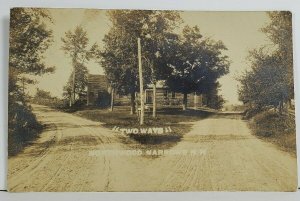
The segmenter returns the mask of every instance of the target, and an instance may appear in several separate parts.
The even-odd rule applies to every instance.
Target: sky
[[[211,39],[223,41],[228,50],[223,53],[228,56],[231,62],[229,74],[226,75],[219,79],[221,84],[220,93],[224,97],[228,104],[241,104],[238,100],[238,81],[235,79],[244,72],[250,66],[246,59],[250,50],[270,43],[269,39],[259,30],[268,24],[269,20],[266,12],[205,12],[185,11],[180,13],[184,24],[192,26],[197,25],[200,29],[201,34],[205,37],[210,37]],[[74,30],[76,26],[81,25],[87,31],[89,40],[91,45],[97,42],[101,46],[103,37],[108,31],[111,25],[105,13],[105,10],[81,9],[49,9],[54,23],[47,23],[48,27],[53,30],[53,42],[49,48],[45,53],[45,60],[47,64],[56,67],[56,73],[44,75],[41,77],[36,77],[37,84],[28,88],[29,93],[33,95],[37,88],[50,91],[53,96],[61,97],[63,92],[63,87],[66,83],[71,73],[72,68],[71,59],[67,57],[61,49],[62,44],[61,39],[67,31]],[[90,74],[104,74],[102,67],[91,60],[87,65]]]

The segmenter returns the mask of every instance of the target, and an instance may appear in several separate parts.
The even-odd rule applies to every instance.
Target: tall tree
[[[182,21],[178,12],[170,11],[156,11],[151,14],[150,20],[145,24],[144,29],[146,36],[144,40],[144,46],[143,50],[145,57],[146,64],[150,70],[151,75],[150,78],[153,88],[153,117],[156,118],[156,85],[158,80],[164,80],[168,77],[172,70],[168,65],[168,61],[167,56],[169,51],[170,45],[176,38],[177,41],[178,37],[177,34],[174,33],[174,31]]]
[[[282,111],[283,103],[288,101],[290,96],[289,91],[289,83],[286,78],[287,72],[287,68],[281,65],[282,62],[280,57],[277,56],[277,54],[269,54],[264,51],[264,47],[258,50],[254,50],[250,52],[249,58],[251,62],[251,70],[244,73],[244,75],[240,78],[241,86],[239,90],[239,98],[244,104],[248,104],[250,108],[248,109],[257,110],[261,110],[267,107],[271,106],[275,108],[279,107],[280,114]]]
[[[163,47],[167,47],[164,41],[168,40],[168,35],[175,26],[177,22],[180,18],[178,12],[164,11],[145,11],[116,10],[107,12],[113,26],[105,36],[104,40],[104,48],[100,55],[101,55],[101,64],[104,68],[107,76],[110,82],[119,93],[131,94],[131,113],[135,113],[135,93],[138,89],[137,46],[137,39],[141,37],[144,73],[144,84],[153,83],[163,75],[163,70],[167,65],[158,65],[162,63]]]
[[[262,30],[274,44],[276,49],[274,53],[277,57],[281,58],[281,64],[286,70],[286,80],[289,86],[289,99],[294,99],[294,90],[293,67],[293,51],[292,28],[292,13],[288,11],[276,11],[274,12],[268,12],[269,17],[271,21],[266,27],[262,28]]]
[[[211,91],[218,87],[217,82],[218,78],[228,73],[230,63],[227,56],[223,54],[223,51],[227,49],[221,41],[215,41],[209,38],[204,38],[200,33],[198,26],[193,27],[185,26],[179,40],[174,42],[169,54],[170,66],[173,69],[171,74],[166,81],[168,85],[172,90],[183,94],[183,110],[186,110],[187,106],[187,94],[194,92],[207,94]]]
[[[49,12],[45,9],[17,8],[11,9],[10,24],[10,30],[9,41],[10,45],[9,50],[10,54],[9,61],[9,78],[8,109],[8,155],[16,154],[24,145],[26,141],[31,140],[35,137],[42,126],[40,125],[28,104],[25,94],[26,85],[34,83],[34,80],[27,75],[41,76],[45,73],[49,73],[54,71],[54,67],[47,65],[44,60],[44,53],[48,48],[52,41],[52,31],[46,27],[46,23],[52,23]]]
[[[10,25],[10,34],[9,39],[10,45],[9,52],[10,50],[9,65],[9,98],[11,103],[14,100],[24,101],[24,95],[23,91],[24,85],[33,83],[33,80],[25,76],[27,75],[40,75],[52,72],[56,69],[51,66],[47,66],[43,59],[44,59],[43,54],[48,48],[52,41],[52,31],[46,27],[45,21],[52,22],[49,12],[45,9],[16,8],[11,10]]]
[[[64,87],[63,90],[63,95],[68,101],[69,99],[69,105],[72,105],[72,97],[74,90],[73,92],[73,87],[74,69],[76,74],[75,79],[75,84],[74,88],[75,90],[75,94],[77,94],[79,100],[80,100],[84,101],[87,95],[86,92],[87,80],[87,76],[88,72],[87,67],[83,64],[77,63],[74,68],[72,73],[71,74],[67,83]]]
[[[89,41],[87,33],[81,26],[77,26],[74,31],[70,30],[66,32],[64,37],[61,39],[63,43],[62,49],[66,55],[70,56],[73,69],[71,75],[72,78],[68,81],[69,83],[66,85],[65,90],[70,93],[70,106],[74,105],[76,98],[76,94],[82,93],[83,89],[85,89],[86,85],[87,69],[85,65],[87,61],[91,58],[91,52],[95,46],[94,44],[90,50],[88,46]],[[70,84],[71,80],[71,86]]]
[[[293,67],[293,56],[292,33],[292,16],[290,12],[280,11],[282,12],[267,12],[271,21],[266,27],[262,28],[262,30],[268,37],[272,41],[273,45],[263,47],[250,51],[248,58],[251,64],[249,71],[245,72],[243,76],[239,80],[241,83],[241,87],[239,91],[239,99],[249,106],[249,109],[256,110],[260,110],[271,107],[278,108],[280,113],[283,111],[284,103],[288,103],[294,96]]]

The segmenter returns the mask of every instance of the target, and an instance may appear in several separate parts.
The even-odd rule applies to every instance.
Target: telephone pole
[[[140,38],[138,38],[138,59],[139,75],[140,92],[140,104],[141,102],[140,109],[141,109],[140,116],[140,125],[143,125],[144,123],[144,97],[143,80],[142,68],[141,51],[141,45]]]

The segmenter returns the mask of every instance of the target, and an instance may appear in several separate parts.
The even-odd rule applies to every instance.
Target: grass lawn
[[[104,123],[104,126],[112,129],[115,125],[121,128],[133,128],[156,127],[166,127],[170,126],[173,132],[166,134],[159,134],[161,135],[153,134],[129,134],[129,137],[142,144],[152,145],[161,144],[166,144],[175,143],[179,141],[182,137],[182,136],[190,131],[192,125],[187,122],[197,121],[208,117],[211,113],[203,111],[188,110],[184,111],[180,108],[157,108],[157,117],[155,118],[152,117],[152,111],[145,112],[145,125],[141,126],[139,124],[139,120],[137,115],[130,115],[130,107],[120,106],[119,107],[115,107],[113,113],[107,109],[86,109],[78,111],[74,114],[94,121],[98,121]]]

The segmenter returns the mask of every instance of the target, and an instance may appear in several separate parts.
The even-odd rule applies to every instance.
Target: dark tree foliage
[[[34,97],[34,98],[39,99],[37,98],[49,99],[54,98],[50,95],[52,94],[48,91],[43,90],[39,89],[37,89],[36,93]]]
[[[132,113],[134,113],[135,103],[135,92],[139,89],[138,80],[137,45],[137,39],[141,38],[142,47],[144,78],[145,85],[151,82],[156,82],[156,80],[164,78],[170,72],[164,59],[168,48],[168,40],[173,37],[172,31],[180,21],[180,17],[178,12],[168,11],[153,11],[119,10],[108,11],[108,17],[112,23],[112,27],[103,39],[104,45],[103,50],[97,54],[101,64],[104,69],[109,81],[119,94],[131,94],[131,99]]]
[[[211,108],[216,109],[218,110],[222,108],[225,102],[225,101],[222,95],[219,95],[218,91],[219,91],[220,86],[219,82],[214,82],[216,83],[210,84],[209,89],[205,94],[206,94],[207,101],[206,105]]]
[[[262,47],[258,49],[250,51],[249,58],[251,65],[251,70],[244,73],[244,74],[239,80],[241,83],[241,87],[239,91],[239,99],[244,103],[248,105],[250,110],[256,111],[272,107],[278,110],[281,114],[285,105],[294,97],[293,68],[292,33],[292,17],[290,12],[268,12],[271,22],[261,30],[267,35],[273,43],[273,47]]]
[[[199,31],[199,27],[185,27],[181,36],[177,34],[173,31],[182,21],[178,12],[164,11],[111,11],[107,13],[113,25],[104,39],[104,49],[100,54],[101,64],[104,68],[109,80],[118,93],[131,94],[134,100],[134,94],[138,89],[137,47],[137,38],[141,38],[145,84],[154,83],[159,79],[167,80],[167,85],[174,91],[184,93],[184,104],[186,107],[187,94],[192,92],[207,93],[212,90],[217,91],[210,86],[216,87],[218,78],[228,73],[229,63],[227,56],[223,56],[223,52],[226,48],[221,41],[214,41],[208,38],[203,38]]]
[[[281,104],[289,99],[289,84],[286,79],[287,69],[280,65],[281,62],[280,57],[273,55],[269,55],[263,52],[263,48],[258,50],[255,50],[250,53],[252,61],[251,71],[246,72],[240,79],[241,87],[239,93],[240,100],[246,104],[248,103],[250,107],[260,110],[266,107],[273,106],[271,107],[277,108]]]
[[[42,9],[19,8],[15,8],[11,10],[10,27],[10,35],[9,39],[10,45],[9,52],[10,50],[9,67],[9,90],[10,98],[15,99],[20,101],[24,97],[22,88],[25,80],[27,85],[27,83],[30,84],[34,81],[23,76],[30,75],[41,75],[45,73],[53,72],[55,67],[47,66],[43,60],[44,59],[43,54],[48,48],[52,41],[52,31],[48,29],[43,21],[46,20],[51,20],[50,16],[46,10]]]
[[[41,75],[54,71],[54,67],[48,66],[45,64],[43,55],[51,43],[52,41],[52,31],[46,28],[44,21],[51,21],[51,18],[47,10],[43,9],[19,8],[15,8],[11,10],[10,23],[10,32],[9,41],[10,45],[9,72],[9,93],[8,134],[8,154],[11,155],[16,154],[23,148],[27,141],[33,139],[41,129],[41,125],[37,121],[35,116],[31,111],[31,107],[27,104],[27,100],[25,97],[25,85],[34,83],[34,80],[30,79],[27,75]]]
[[[168,86],[174,91],[179,92],[184,94],[183,105],[183,109],[185,109],[187,104],[187,94],[194,92],[202,94],[207,94],[219,87],[217,83],[218,78],[228,73],[230,63],[227,56],[223,55],[223,51],[227,49],[221,41],[215,41],[209,38],[205,38],[201,35],[198,26],[192,27],[186,26],[183,30],[182,34],[178,40],[174,42],[168,57],[169,57],[169,66],[173,69],[171,74],[167,80]]]
[[[270,24],[263,28],[262,30],[274,44],[276,49],[273,56],[280,58],[281,62],[279,65],[283,66],[283,68],[286,68],[285,78],[289,86],[289,99],[294,99],[294,90],[293,67],[293,50],[292,27],[292,13],[287,11],[280,11],[282,12],[276,11],[278,12],[267,12],[271,20]]]

